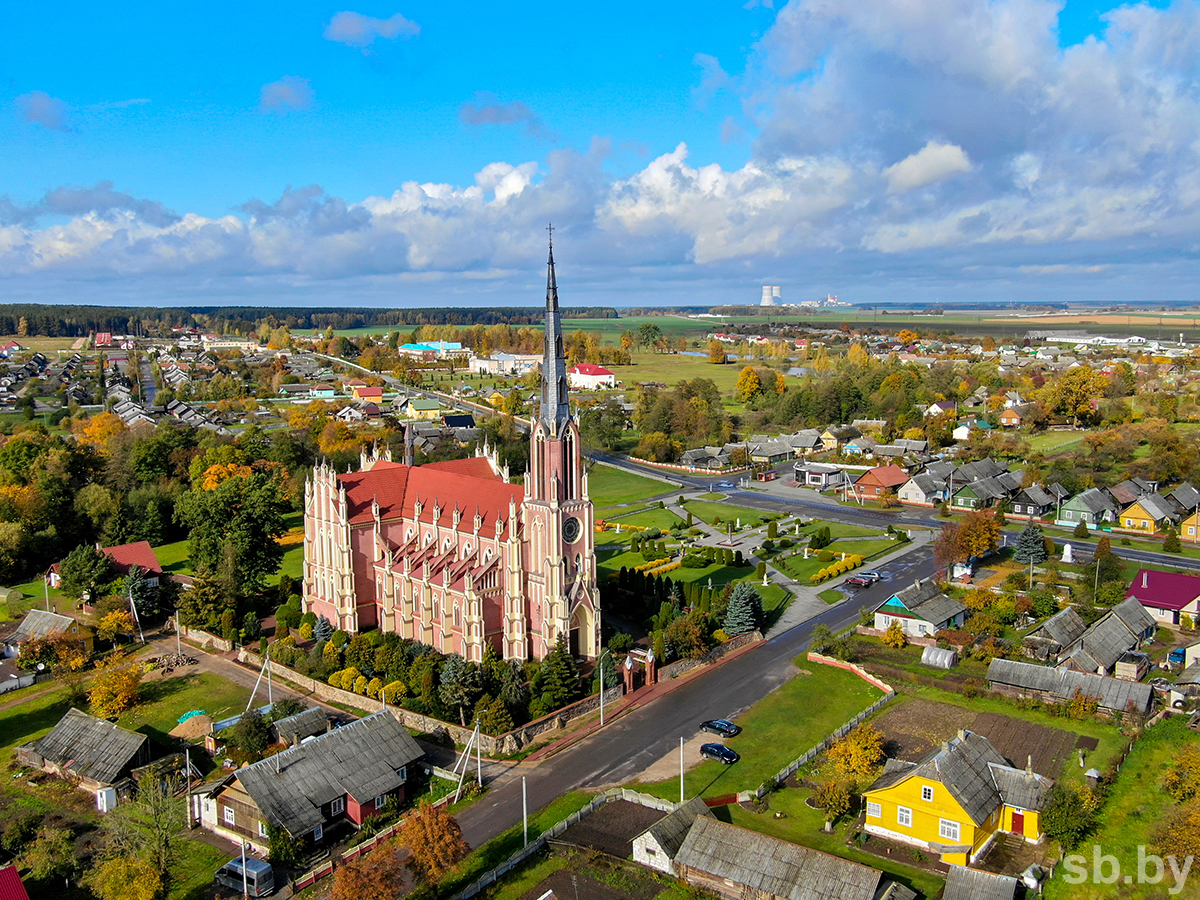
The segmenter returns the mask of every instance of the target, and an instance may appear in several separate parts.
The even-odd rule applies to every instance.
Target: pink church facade
[[[576,420],[570,415],[552,251],[549,261],[541,410],[531,429],[529,469],[522,485],[514,485],[486,447],[474,458],[414,466],[395,463],[388,456],[361,455],[359,472],[341,474],[319,465],[305,488],[304,607],[350,633],[376,628],[479,662],[489,644],[506,659],[541,659],[564,634],[574,654],[594,658],[600,649],[600,610],[594,547],[594,518]]]

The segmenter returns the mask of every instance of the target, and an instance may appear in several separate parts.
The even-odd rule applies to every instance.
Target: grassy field
[[[438,885],[438,896],[451,896],[506,860],[523,847],[523,827],[518,824],[477,848],[447,874]],[[560,796],[549,804],[529,816],[528,830],[530,841],[580,809],[592,800],[592,794],[582,791],[573,791]]]
[[[1131,751],[1100,813],[1100,829],[1075,852],[1085,855],[1090,874],[1094,846],[1099,847],[1101,853],[1115,856],[1122,873],[1137,872],[1138,845],[1146,846],[1146,853],[1153,852],[1153,835],[1179,809],[1160,789],[1163,774],[1184,745],[1200,743],[1200,736],[1186,728],[1187,716],[1172,716],[1150,729]],[[1175,885],[1168,867],[1166,879],[1159,886],[1090,883],[1086,894],[1091,898],[1156,898],[1166,896],[1164,889]],[[1061,900],[1080,896],[1080,887],[1063,881],[1061,875],[1067,874],[1060,868],[1059,876],[1046,885],[1045,896],[1048,900]],[[1185,898],[1200,898],[1200,885],[1193,876],[1183,892],[1174,895]]]
[[[662,354],[650,352],[635,352],[631,354],[633,365],[610,367],[619,382],[623,383],[627,388],[638,382],[658,381],[672,386],[681,381],[706,378],[714,382],[724,398],[733,399],[737,380],[743,366],[739,364],[715,365],[709,362],[706,356],[695,356],[680,354]],[[754,365],[765,365],[760,361],[748,361]]]
[[[851,673],[832,667],[809,663],[805,660],[795,676],[737,718],[744,731],[725,742],[743,758],[729,767],[708,759],[687,772],[684,779],[686,795],[711,797],[757,788],[800,755],[876,700],[882,693]],[[636,786],[640,790],[669,799],[678,798],[678,778]],[[724,715],[727,711],[713,710],[714,714]]]
[[[596,465],[589,471],[589,493],[598,514],[602,519],[604,510],[618,505],[638,502],[674,490],[674,485],[644,477],[608,465]]]

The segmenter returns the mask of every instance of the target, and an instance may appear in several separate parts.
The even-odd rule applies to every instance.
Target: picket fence
[[[452,897],[451,900],[468,900],[476,895],[542,849],[547,842],[556,838],[600,807],[612,802],[623,800],[669,813],[675,810],[679,804],[623,788],[614,788],[597,795],[587,805],[556,824],[531,841],[527,846]]]

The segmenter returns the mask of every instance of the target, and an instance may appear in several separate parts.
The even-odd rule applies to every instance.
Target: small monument
[[[1062,561],[1065,564],[1069,564],[1073,563],[1073,556],[1072,545],[1069,543],[1065,543],[1063,548]]]

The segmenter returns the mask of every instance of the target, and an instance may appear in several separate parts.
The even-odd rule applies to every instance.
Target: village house
[[[844,480],[844,473],[838,465],[819,463],[797,463],[792,467],[797,485],[822,490],[836,486]]]
[[[1074,607],[1069,606],[1048,619],[1028,634],[1021,645],[1028,656],[1043,660],[1058,659],[1063,651],[1077,642],[1087,630],[1087,625]]]
[[[164,573],[156,554],[147,540],[126,544],[99,548],[101,552],[110,558],[113,569],[118,575],[125,576],[136,566],[140,571],[147,584],[151,586],[158,586]],[[49,568],[47,579],[50,587],[57,588],[61,585],[60,563],[54,563]]]
[[[1181,510],[1182,515],[1186,516],[1195,512],[1200,504],[1200,492],[1190,482],[1184,481],[1166,496]]]
[[[907,473],[896,464],[888,464],[873,468],[865,472],[855,482],[844,484],[843,495],[852,494],[855,499],[876,499],[885,495],[890,491],[895,492],[909,480]]]
[[[1019,881],[1014,877],[958,865],[951,865],[946,877],[946,883],[941,900],[1014,900]]]
[[[1115,521],[1121,508],[1104,488],[1092,488],[1064,501],[1055,524],[1067,526],[1075,526],[1082,521],[1091,530],[1098,529],[1101,525]]]
[[[1031,698],[1053,703],[1067,703],[1075,697],[1077,691],[1082,695],[1095,700],[1101,713],[1107,715],[1130,712],[1147,715],[1153,705],[1153,690],[1149,684],[1078,672],[1067,668],[1054,668],[1037,664],[997,658],[990,661],[987,674],[988,689],[1016,698]]]
[[[715,817],[701,795],[688,801],[635,837],[632,844],[634,862],[671,875],[676,875],[674,861],[689,831],[698,817]]]
[[[831,426],[821,433],[821,448],[826,451],[835,451],[842,447],[845,443],[861,436],[861,431],[851,426]]]
[[[433,420],[438,419],[442,416],[441,403],[437,400],[420,397],[407,398],[395,405],[398,415],[403,418],[421,420]]]
[[[1127,506],[1143,497],[1152,493],[1157,489],[1157,483],[1148,481],[1135,477],[1121,482],[1108,488],[1108,492],[1121,507]]]
[[[148,735],[127,730],[71,707],[47,735],[36,741],[16,748],[18,764],[58,775],[75,783],[82,789],[94,793],[113,787],[130,775],[133,770],[148,764],[155,757]]]
[[[1125,596],[1126,602],[1133,601],[1140,603],[1154,620],[1166,624],[1179,625],[1183,615],[1191,616],[1194,624],[1200,617],[1200,576],[1178,573],[1171,573],[1142,568],[1135,576]]]
[[[897,491],[898,500],[905,504],[932,507],[943,503],[947,496],[947,482],[927,471],[913,476]]]
[[[1120,526],[1123,530],[1152,535],[1168,526],[1177,525],[1183,513],[1169,498],[1157,493],[1150,493],[1133,502],[1121,512],[1119,520]]]
[[[615,374],[603,366],[592,364],[582,363],[570,368],[567,374],[570,387],[576,390],[593,390],[611,388],[615,387],[616,381]]]
[[[791,447],[795,456],[801,458],[822,449],[821,433],[816,429],[802,429],[794,434],[786,436],[782,439],[786,440]]]
[[[913,637],[933,637],[940,630],[958,630],[965,620],[967,607],[960,602],[942,593],[933,581],[919,581],[889,597],[874,611],[874,628],[884,632],[894,623],[898,623],[906,635]]]
[[[7,659],[19,656],[21,646],[30,640],[47,638],[57,634],[67,634],[73,639],[82,642],[85,652],[89,657],[94,651],[95,634],[94,630],[73,618],[59,613],[33,609],[28,612],[14,631],[4,638],[3,654]]]
[[[695,819],[675,859],[677,876],[686,883],[728,900],[911,900],[916,894],[894,882],[888,884],[879,870],[706,816]]]
[[[868,833],[914,845],[939,855],[943,863],[965,865],[977,859],[1000,833],[1012,834],[1034,843],[1042,841],[1040,813],[1053,781],[1028,769],[1014,768],[985,737],[970,731],[959,731],[958,735],[915,763],[889,759],[883,774],[862,794],[866,806],[865,829]]]
[[[1056,508],[1058,500],[1056,496],[1041,486],[1035,484],[1020,490],[1011,498],[1010,509],[1014,515],[1025,516],[1036,519],[1044,517]]]
[[[957,412],[957,405],[954,401],[945,400],[934,402],[927,407],[924,415],[928,418],[949,413],[953,414]]]
[[[293,838],[319,844],[331,826],[344,822],[357,829],[367,817],[383,811],[392,797],[397,803],[405,800],[410,767],[425,755],[423,750],[389,711],[381,710],[369,716],[300,743],[273,756],[220,777],[193,793],[194,814],[205,829],[233,841],[245,841],[262,854],[269,852],[269,828],[281,829]]]
[[[1132,597],[1116,605],[1090,626],[1073,645],[1066,647],[1059,657],[1059,666],[1086,673],[1122,678],[1138,681],[1148,668],[1147,656],[1137,650],[1142,641],[1153,634],[1155,625],[1153,616]]]

